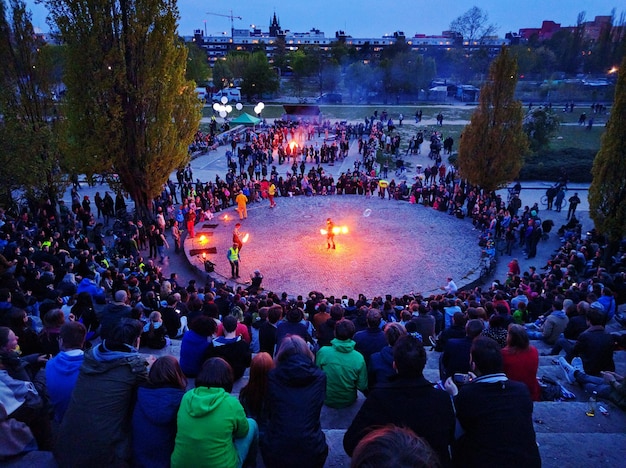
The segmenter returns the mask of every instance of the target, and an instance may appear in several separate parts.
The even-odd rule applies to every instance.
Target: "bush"
[[[527,158],[526,162],[520,173],[520,180],[536,180],[557,181],[563,174],[564,169],[570,182],[590,183],[592,178],[591,171],[596,152],[588,149],[570,148],[564,148],[557,150],[543,150],[540,155],[536,154]]]

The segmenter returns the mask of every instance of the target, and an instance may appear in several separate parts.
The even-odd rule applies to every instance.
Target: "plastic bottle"
[[[588,408],[586,412],[586,415],[591,417],[595,416],[597,401],[597,393],[595,390],[590,397],[588,401]]]

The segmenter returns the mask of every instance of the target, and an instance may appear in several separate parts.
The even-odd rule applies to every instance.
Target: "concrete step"
[[[598,410],[593,418],[585,414],[588,407],[588,402],[572,402],[534,402],[533,419],[536,432],[549,433],[560,433],[564,432],[585,434],[592,433],[618,433],[623,434],[626,430],[626,414],[610,402],[602,401],[597,402],[609,411],[608,416],[604,416]],[[626,454],[626,444],[623,448]]]
[[[548,433],[538,433],[537,438],[543,468],[582,467],[598,467],[602,466],[611,467],[626,467],[626,434],[608,433],[578,433],[574,432]]]

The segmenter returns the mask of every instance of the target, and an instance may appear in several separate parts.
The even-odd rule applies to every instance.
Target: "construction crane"
[[[222,14],[210,12],[206,12],[206,14],[215,16],[226,17],[230,19],[231,23],[231,39],[234,35],[234,19],[237,19],[242,20],[242,16],[234,16],[232,10],[230,10],[230,14],[226,15],[227,14]]]

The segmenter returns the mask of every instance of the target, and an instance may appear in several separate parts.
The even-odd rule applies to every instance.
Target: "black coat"
[[[273,357],[276,343],[277,327],[273,325],[266,321],[260,326],[259,331],[259,338],[260,352],[267,352]]]
[[[444,465],[450,464],[449,447],[454,439],[455,417],[451,399],[446,392],[436,389],[422,376],[415,378],[398,376],[390,382],[378,384],[370,393],[344,436],[343,443],[346,453],[351,456],[358,442],[369,433],[372,426],[381,426],[389,424],[410,428],[418,435],[426,439],[438,455]]]
[[[615,341],[612,335],[605,332],[602,327],[593,327],[580,334],[574,348],[574,354],[581,357],[585,372],[590,375],[599,376],[602,371],[615,371],[615,365],[613,355],[615,345]]]
[[[442,373],[441,377],[444,382],[447,377],[451,377],[455,373],[468,373],[470,369],[470,365],[469,361],[472,339],[467,336],[463,338],[455,338],[448,340],[444,348],[443,354],[441,356],[441,369]]]
[[[229,363],[233,371],[234,379],[237,380],[241,378],[251,363],[251,351],[247,342],[239,336],[233,339],[228,339],[220,337],[212,341],[211,345],[207,349],[203,358],[203,362],[212,357],[218,357],[222,358]]]
[[[541,461],[536,441],[536,437],[532,421],[533,403],[527,386],[522,383],[508,380],[504,382],[486,383],[478,381],[471,382],[461,387],[455,401],[458,420],[464,432],[453,447],[453,461],[456,466],[469,467],[498,467],[502,466],[532,468],[541,466]]]
[[[268,377],[269,419],[266,431],[260,442],[263,460],[267,468],[280,467],[293,467],[302,468],[322,466],[326,458],[328,449],[320,421],[321,408],[326,397],[326,375],[308,357],[300,355],[292,355],[270,372]]]

